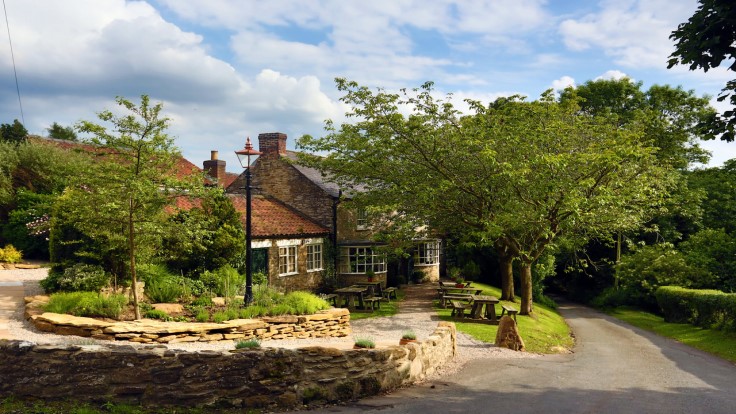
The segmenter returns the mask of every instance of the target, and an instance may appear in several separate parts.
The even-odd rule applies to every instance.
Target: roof
[[[230,186],[239,176],[239,174],[228,172],[226,172],[225,175],[221,181],[221,184],[222,188],[226,188]]]
[[[83,142],[65,140],[36,136],[30,138],[38,142],[52,145],[62,149],[82,151],[92,153],[112,153],[111,149]],[[175,159],[174,171],[176,178],[182,179],[193,174],[201,174],[202,170],[193,163],[181,156],[180,156]]]
[[[286,151],[286,158],[292,161],[293,167],[308,179],[314,183],[331,196],[336,198],[341,196],[340,189],[338,185],[332,182],[328,181],[326,177],[318,170],[314,168],[308,167],[298,164],[298,152],[290,151]]]
[[[308,218],[285,204],[273,198],[257,195],[253,195],[252,200],[252,234],[254,238],[299,237],[308,237],[325,236],[329,234],[329,229]],[[237,194],[229,194],[228,196],[234,204],[235,208],[241,215],[241,221],[245,226],[245,196]]]

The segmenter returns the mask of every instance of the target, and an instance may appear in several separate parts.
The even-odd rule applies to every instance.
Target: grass
[[[535,303],[533,314],[529,316],[517,315],[518,327],[527,351],[546,354],[559,353],[564,349],[571,349],[575,343],[570,333],[570,329],[563,317],[554,310],[539,304]],[[456,319],[451,317],[451,309],[438,308],[438,314],[444,320],[451,321],[455,323],[458,330],[484,342],[494,343],[498,326]],[[501,297],[500,289],[481,283],[473,282],[473,287],[483,289],[482,294]],[[517,303],[502,301],[498,304],[497,313],[501,304],[510,304],[518,309],[520,300],[517,296]]]
[[[736,334],[697,327],[689,324],[671,323],[665,322],[662,317],[643,311],[626,307],[621,307],[607,311],[611,316],[645,330],[670,338],[689,346],[712,354],[736,364]]]
[[[396,292],[398,298],[387,302],[383,300],[380,305],[380,309],[377,309],[371,312],[351,311],[350,318],[352,320],[356,320],[369,318],[391,316],[397,314],[399,309],[399,303],[405,298],[405,292],[399,288]]]

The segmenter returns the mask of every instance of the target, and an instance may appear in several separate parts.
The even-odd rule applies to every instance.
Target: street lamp
[[[249,305],[253,302],[252,281],[252,262],[251,239],[251,179],[250,164],[262,153],[253,149],[250,139],[248,136],[244,149],[235,152],[241,165],[245,170],[245,175],[246,181],[245,185],[246,195],[246,281],[246,290],[244,298],[245,307]]]

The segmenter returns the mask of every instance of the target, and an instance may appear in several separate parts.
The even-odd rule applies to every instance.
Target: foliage
[[[16,144],[24,143],[28,135],[28,132],[21,122],[15,119],[12,124],[0,124],[0,140],[10,142]]]
[[[718,329],[730,332],[736,332],[736,294],[730,293],[729,294],[716,290],[703,290],[689,289],[673,286],[662,286],[656,292],[656,298],[667,322],[686,323],[709,329]]]
[[[461,275],[464,280],[474,281],[478,279],[481,273],[480,267],[475,261],[471,260],[463,264]]]
[[[0,227],[0,236],[5,240],[21,249],[26,257],[42,259],[48,259],[49,255],[49,219],[56,196],[51,194],[35,193],[19,187],[16,191],[13,209],[9,211],[7,223]]]
[[[151,309],[146,311],[145,310],[144,316],[145,318],[162,320],[165,321],[169,319],[170,317],[167,313],[161,310],[157,309]]]
[[[356,337],[354,341],[355,346],[361,348],[366,348],[371,349],[375,348],[375,342],[373,338],[367,337]]]
[[[620,286],[632,295],[631,301],[641,306],[653,308],[656,303],[654,293],[660,286],[675,285],[689,287],[698,279],[694,269],[688,265],[683,254],[676,250],[672,244],[667,243],[636,247],[631,254],[623,256],[620,263],[616,268],[616,275],[620,281]]]
[[[238,349],[245,349],[260,348],[261,344],[259,340],[255,339],[250,339],[248,340],[243,340],[239,341],[235,344],[235,348]]]
[[[12,245],[7,245],[0,249],[0,262],[5,263],[19,263],[22,259],[22,252],[18,250]]]
[[[168,118],[161,117],[162,103],[150,105],[148,96],[142,95],[139,106],[119,96],[115,101],[128,113],[118,116],[108,109],[97,114],[104,125],[82,120],[77,126],[78,131],[92,135],[86,141],[94,146],[89,152],[96,162],[88,163],[73,185],[67,189],[64,207],[75,229],[104,246],[107,252],[116,252],[126,259],[132,288],[137,319],[141,317],[138,308],[136,260],[145,261],[154,254],[154,246],[158,246],[166,224],[164,210],[175,198],[187,192],[191,196],[196,188],[194,174],[179,179],[176,168],[176,161],[179,156],[172,139],[165,132],[169,123]]]
[[[410,330],[406,331],[402,334],[402,339],[415,340],[416,340],[416,334],[414,331]]]
[[[110,279],[101,266],[79,263],[67,268],[58,277],[52,276],[51,271],[46,279],[50,279],[43,286],[46,291],[51,292],[57,291],[68,292],[84,291],[89,292],[98,292],[103,288],[109,284]]]
[[[203,308],[196,311],[195,316],[195,320],[198,322],[205,322],[209,321],[211,316],[209,312],[205,309]]]
[[[116,319],[121,315],[124,307],[129,302],[126,296],[117,294],[107,295],[91,292],[70,292],[68,293],[57,293],[50,296],[48,304],[44,306],[44,310],[48,312],[64,314],[71,314],[76,316],[105,317]]]
[[[555,260],[555,255],[551,252],[547,252],[534,264],[532,274],[532,297],[535,302],[544,304],[547,308],[554,309],[558,308],[556,302],[544,294],[544,279],[556,275]]]
[[[213,271],[205,271],[200,275],[200,279],[207,290],[213,293],[217,296],[229,298],[239,295],[244,291],[245,280],[245,276],[240,274],[231,265],[226,265]]]
[[[716,288],[730,292],[736,292],[736,243],[736,237],[727,233],[722,229],[704,229],[690,237],[687,241],[681,243],[678,248],[685,256],[687,263],[695,269],[695,273],[699,276],[692,284],[692,288]]]
[[[680,63],[688,65],[690,70],[702,69],[706,72],[710,69],[719,67],[725,59],[729,71],[736,71],[736,65],[733,61],[736,56],[736,6],[731,0],[699,0],[700,5],[694,14],[684,23],[680,24],[676,30],[671,33],[670,38],[675,41],[675,50],[670,56],[668,63],[668,69]],[[736,120],[736,79],[731,79],[722,90],[718,100],[723,101],[730,97],[730,102],[734,108],[726,111],[720,116],[713,116],[705,126],[710,129],[712,138],[720,134],[720,139],[733,142]]]
[[[77,135],[73,127],[69,126],[65,127],[62,126],[56,122],[53,122],[51,126],[46,129],[50,138],[62,140],[74,141],[78,141]]]
[[[736,158],[724,162],[723,166],[696,170],[688,174],[688,183],[693,188],[699,189],[705,192],[705,197],[702,203],[703,214],[702,223],[704,227],[717,229],[722,227],[728,234],[736,234],[736,200],[733,196],[736,192]]]
[[[174,303],[190,296],[190,291],[187,287],[185,278],[175,275],[168,276],[159,276],[150,278],[145,280],[145,293],[152,302],[157,303]]]
[[[172,227],[162,240],[163,247],[159,253],[170,268],[188,274],[195,274],[220,268],[226,265],[236,265],[240,254],[243,250],[245,237],[240,218],[231,201],[219,187],[207,191],[201,195],[199,205],[187,210],[180,210],[169,219],[169,223]]]
[[[328,302],[309,292],[299,291],[293,291],[284,296],[281,303],[289,307],[290,309],[289,314],[297,315],[308,314],[313,314],[321,310],[329,309],[332,307]]]

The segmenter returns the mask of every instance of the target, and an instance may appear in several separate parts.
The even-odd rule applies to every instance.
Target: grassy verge
[[[687,345],[712,354],[732,362],[736,364],[736,334],[701,328],[689,324],[669,323],[659,316],[640,310],[624,307],[608,310],[608,314],[637,327],[670,338]]]
[[[570,333],[569,327],[563,318],[554,310],[535,303],[533,315],[529,316],[517,316],[519,330],[528,351],[538,353],[559,353],[572,348],[574,341]],[[438,308],[438,314],[444,320],[451,321],[455,323],[459,331],[466,333],[479,340],[491,343],[495,342],[497,326],[455,319],[450,316],[451,310]],[[482,288],[484,294],[499,297],[501,296],[500,289],[484,284],[473,282],[473,287]],[[517,303],[513,305],[511,302],[501,301],[497,308],[497,313],[500,313],[500,304],[510,304],[518,309],[518,298]]]
[[[398,311],[399,303],[405,298],[405,292],[399,288],[397,291],[397,299],[393,299],[388,302],[382,301],[380,305],[380,309],[371,312],[370,310],[364,311],[351,311],[350,320],[356,320],[377,317],[391,316],[396,314]]]

